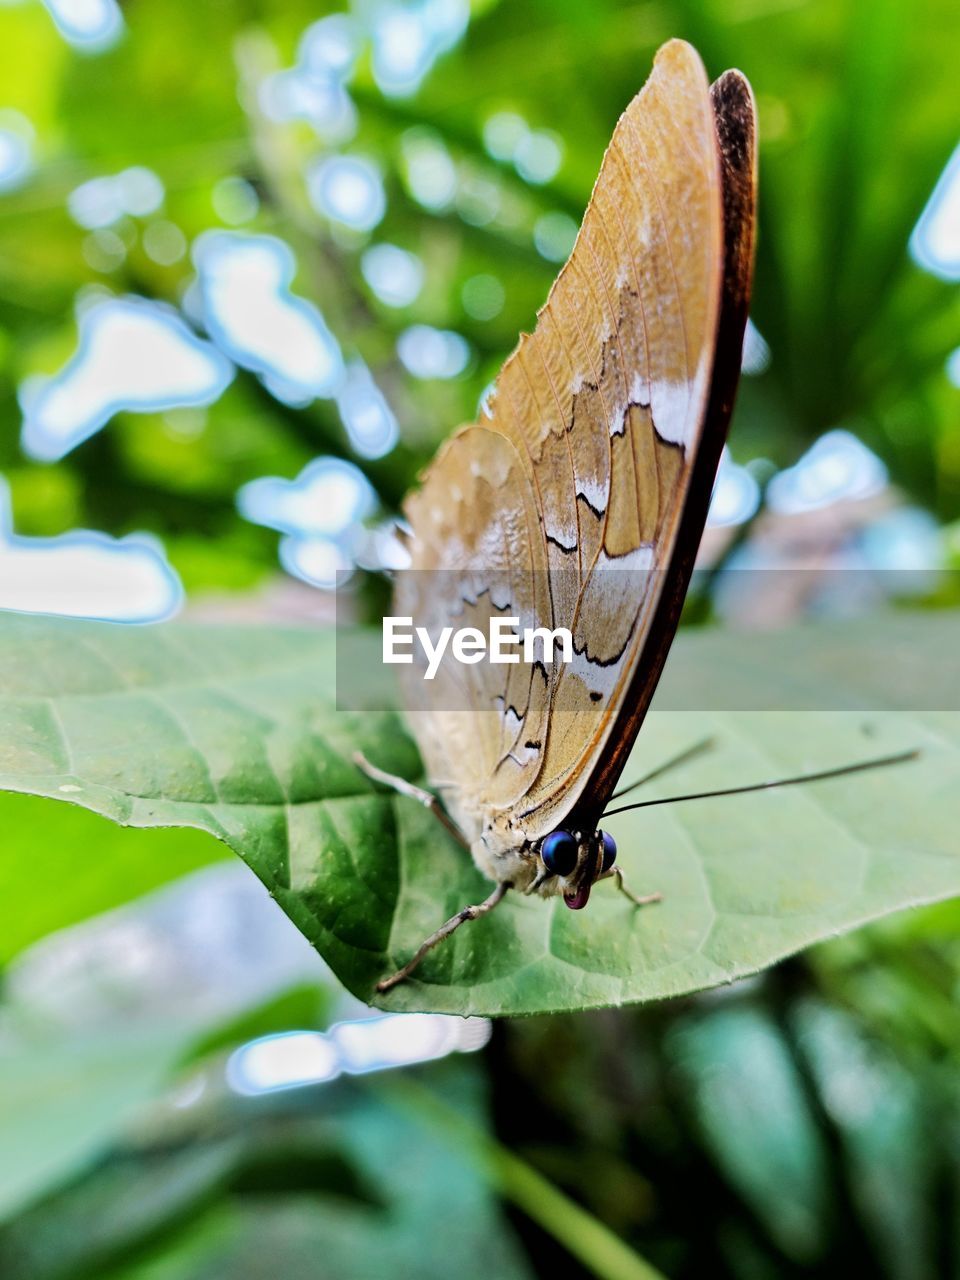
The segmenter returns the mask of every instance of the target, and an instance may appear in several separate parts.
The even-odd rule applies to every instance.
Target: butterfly
[[[650,77],[616,124],[575,244],[536,321],[504,366],[477,422],[460,428],[444,445],[406,505],[412,566],[397,577],[394,612],[426,622],[428,632],[452,622],[464,627],[500,614],[572,634],[570,663],[448,664],[438,680],[427,682],[414,665],[404,684],[409,719],[436,795],[383,773],[359,757],[367,773],[431,806],[496,887],[484,902],[463,909],[425,942],[410,961],[378,986],[382,992],[409,975],[427,952],[464,922],[492,911],[509,890],[561,897],[572,910],[584,907],[597,880],[614,877],[631,898],[616,862],[616,843],[598,826],[645,716],[675,632],[705,522],[738,382],[752,276],[756,191],[756,118],[751,88],[742,73],[727,70],[711,87],[699,56],[689,44],[673,39],[658,51]]]

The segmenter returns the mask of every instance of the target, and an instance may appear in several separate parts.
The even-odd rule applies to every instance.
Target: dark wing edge
[[[651,701],[675,635],[709,509],[713,487],[727,433],[740,375],[743,339],[748,314],[753,272],[757,175],[756,160],[756,108],[751,87],[740,71],[728,70],[711,87],[721,170],[724,234],[724,260],[716,345],[708,404],[673,553],[664,571],[668,575],[623,706],[586,790],[571,815],[570,822],[582,830],[594,830],[622,772]]]

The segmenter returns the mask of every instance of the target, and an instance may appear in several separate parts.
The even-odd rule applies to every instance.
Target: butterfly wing
[[[427,684],[414,667],[406,684],[413,725],[429,772],[469,839],[492,821],[507,825],[510,840],[536,839],[576,812],[599,812],[613,787],[646,710],[672,638],[706,512],[739,368],[752,244],[753,192],[752,102],[742,77],[721,80],[712,94],[699,55],[682,41],[662,47],[649,80],[618,121],[573,251],[538,317],[535,333],[524,336],[502,370],[481,422],[458,432],[440,452],[406,507],[413,531],[413,566],[398,581],[396,611],[442,625],[485,627],[492,615],[520,617],[522,625],[567,626],[574,638],[573,662],[554,665],[445,664],[443,679]]]
[[[734,403],[742,362],[743,336],[749,310],[754,258],[757,175],[755,103],[750,85],[741,73],[727,70],[710,88],[720,159],[723,208],[723,275],[710,390],[698,446],[689,453],[690,473],[673,543],[661,548],[663,591],[643,642],[642,655],[615,726],[596,762],[589,793],[575,818],[587,829],[596,826],[622,771],[656,687],[677,626],[709,508],[711,494]]]

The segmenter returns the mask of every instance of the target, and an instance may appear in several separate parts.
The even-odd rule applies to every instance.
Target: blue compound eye
[[[570,874],[576,866],[578,858],[578,843],[568,831],[556,830],[547,835],[543,840],[540,851],[541,858],[548,871],[556,875],[565,876]]]
[[[601,872],[606,872],[614,865],[617,854],[617,846],[613,837],[608,832],[601,832],[603,847],[603,851],[601,867]]]

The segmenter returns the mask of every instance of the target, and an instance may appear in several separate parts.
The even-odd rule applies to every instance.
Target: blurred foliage
[[[218,222],[212,192],[223,177],[242,176],[257,190],[261,210],[247,229],[281,235],[298,253],[297,292],[318,302],[346,353],[363,355],[401,421],[402,443],[384,460],[357,460],[390,512],[441,437],[475,412],[481,393],[544,298],[557,266],[537,252],[532,229],[545,212],[579,220],[614,120],[645,78],[655,46],[674,34],[693,41],[713,74],[736,64],[756,87],[761,120],[761,218],[754,320],[773,351],[767,372],[744,381],[733,430],[733,453],[788,464],[824,429],[846,424],[888,461],[894,480],[945,522],[960,518],[960,394],[943,369],[960,340],[960,292],[912,264],[907,238],[960,134],[955,89],[960,46],[955,0],[512,0],[475,0],[469,32],[408,100],[383,97],[365,60],[351,89],[361,111],[355,149],[378,159],[386,172],[387,215],[373,237],[417,251],[426,266],[426,288],[409,308],[388,309],[367,288],[358,261],[368,238],[332,229],[305,200],[302,167],[322,148],[307,125],[272,125],[258,111],[256,87],[275,69],[292,65],[301,31],[328,9],[305,0],[125,3],[126,37],[111,51],[87,57],[67,47],[39,2],[28,0],[0,12],[2,107],[20,109],[36,128],[37,173],[0,201],[0,471],[11,483],[17,531],[44,536],[77,526],[161,534],[188,590],[245,590],[276,567],[276,535],[241,521],[233,502],[239,484],[267,473],[291,477],[318,454],[353,455],[331,402],[291,409],[244,373],[209,411],[121,416],[58,464],[32,464],[18,448],[21,379],[58,368],[75,348],[75,295],[91,284],[179,304],[193,274],[189,258],[162,267],[144,251],[144,220],[124,223],[125,262],[110,272],[89,265],[88,233],[70,221],[64,200],[80,181],[132,165],[150,165],[167,187],[163,215],[191,239]],[[960,913],[949,903],[830,944],[733,991],[644,1010],[503,1022],[475,1070],[425,1073],[440,1098],[483,1130],[487,1090],[495,1135],[578,1207],[678,1280],[864,1275],[914,1280],[960,1276],[957,1064]],[[33,1202],[0,1233],[0,1274],[20,1280],[237,1280],[299,1276],[613,1274],[583,1221],[570,1214],[584,1246],[463,1152],[433,1124],[354,1082],[298,1092],[266,1103],[229,1101],[131,1118],[183,1062],[214,1061],[238,1040],[325,1017],[297,995],[218,1026],[107,1032],[23,1044],[0,1068],[3,1184]],[[116,832],[91,815],[23,797],[4,797],[4,963],[35,937],[112,906],[216,855],[217,844],[195,832]],[[483,124],[504,109],[562,138],[565,162],[551,182],[533,187],[483,148]],[[415,321],[459,330],[474,353],[462,378],[415,381],[394,356],[397,332]],[[429,212],[411,195],[403,152],[410,132],[442,141],[455,163],[461,195],[448,208]],[[504,286],[503,309],[482,321],[464,306],[465,285],[490,274]],[[74,874],[77,841],[90,851],[83,877]],[[498,213],[477,212],[494,189]]]
[[[130,1014],[111,1023],[78,1030],[55,1026],[20,1002],[0,1011],[0,1131],[3,1135],[3,1161],[0,1165],[0,1221],[40,1195],[85,1170],[131,1121],[169,1085],[169,1081],[190,1064],[250,1039],[290,1027],[322,1027],[328,1023],[332,1003],[324,987],[300,985],[256,1003],[245,992],[236,993],[236,1016],[216,1021],[208,1010],[186,1010],[160,1016]]]
[[[4,926],[0,940],[0,966],[33,942],[50,933],[104,911],[226,855],[224,848],[198,831],[171,828],[152,831],[122,831],[85,810],[69,805],[50,805],[38,797],[5,792],[0,795],[0,826],[3,832],[3,856],[0,860],[0,899],[5,903]],[[92,853],[81,875],[77,873],[77,849],[89,849]],[[37,893],[37,884],[51,886],[49,891]]]
[[[361,1083],[339,1082],[322,1090],[302,1090],[258,1100],[215,1096],[179,1115],[167,1103],[96,1165],[0,1230],[0,1274],[23,1280],[54,1280],[93,1275],[108,1280],[206,1280],[213,1277],[256,1280],[271,1273],[289,1278],[398,1275],[527,1276],[529,1271],[482,1178],[417,1117]],[[451,1063],[423,1072],[441,1098],[461,1116],[478,1122],[483,1110],[482,1085],[475,1072]]]
[[[27,187],[0,200],[0,408],[9,425],[0,442],[0,466],[12,483],[16,525],[23,534],[50,534],[78,524],[118,533],[145,527],[163,535],[187,586],[193,588],[246,587],[274,563],[275,535],[242,523],[232,502],[239,483],[265,473],[292,476],[317,453],[351,454],[349,443],[330,401],[297,410],[275,400],[247,373],[205,414],[121,415],[103,432],[54,466],[29,466],[18,452],[16,386],[26,374],[56,369],[74,347],[74,295],[93,284],[178,303],[193,273],[189,258],[161,267],[142,248],[147,220],[128,219],[119,229],[129,246],[123,265],[98,273],[83,256],[89,234],[69,220],[64,198],[81,180],[136,163],[153,167],[168,189],[163,215],[191,238],[218,222],[212,192],[223,177],[244,176],[260,195],[260,213],[244,230],[280,233],[299,255],[295,290],[317,302],[346,352],[363,355],[400,419],[403,441],[385,460],[358,460],[391,510],[443,434],[475,414],[480,393],[544,298],[556,268],[533,245],[536,218],[553,211],[579,220],[617,113],[641,85],[656,45],[673,34],[687,37],[701,50],[711,74],[738,64],[756,86],[761,120],[761,224],[754,318],[774,353],[767,373],[745,381],[733,431],[734,453],[790,463],[811,439],[834,425],[849,425],[886,458],[898,482],[945,518],[960,514],[960,394],[944,376],[944,359],[960,342],[958,290],[915,267],[906,250],[909,234],[958,138],[953,90],[960,38],[951,0],[834,0],[577,4],[531,0],[477,5],[464,42],[440,61],[413,99],[385,98],[363,61],[351,89],[359,107],[359,133],[348,149],[377,159],[386,173],[387,215],[372,237],[327,224],[306,199],[302,168],[323,148],[307,123],[275,124],[258,112],[257,88],[271,71],[293,64],[298,36],[325,9],[295,0],[282,4],[226,2],[213,6],[131,4],[124,9],[130,32],[116,48],[93,58],[70,55],[38,3],[4,9],[4,105],[21,109],[38,129],[39,172]],[[561,137],[565,159],[555,179],[534,187],[483,149],[483,124],[503,109]],[[393,354],[397,332],[415,321],[458,329],[475,354],[465,374],[452,381],[413,380]],[[413,305],[397,309],[380,304],[360,274],[360,249],[373,239],[417,251],[426,266],[426,286]],[[460,193],[449,207],[428,211],[411,194],[404,157],[413,137],[445,145],[456,168]],[[474,319],[464,305],[464,286],[479,274],[494,276],[505,288],[504,306],[487,320]]]
[[[123,1027],[67,1038],[40,1028],[10,1039],[8,1029],[0,1074],[0,1124],[3,1134],[3,1166],[0,1175],[0,1214],[7,1215],[84,1163],[103,1146],[136,1109],[159,1091],[179,1059],[187,1052],[191,1034],[189,1026],[155,1025],[131,1031]]]
[[[626,1015],[602,1013],[515,1023],[494,1040],[495,1117],[521,1153],[631,1241],[670,1277],[798,1277],[803,1276],[950,1277],[958,1275],[957,1034],[955,1011],[936,1027],[921,1025],[956,983],[921,928],[899,922],[812,953],[812,961],[792,961],[727,993]],[[521,1235],[532,1250],[552,1247],[537,1230],[521,1224]],[[955,906],[943,909],[942,924],[956,931],[958,913]],[[902,976],[912,971],[918,981],[908,997]],[[924,1012],[909,1009],[914,996]]]
[[[937,1280],[958,1274],[957,1015],[954,999],[959,914],[952,904],[831,945],[734,989],[651,1008],[500,1022],[481,1064],[450,1062],[396,1076],[375,1076],[251,1099],[224,1093],[216,1057],[193,1060],[205,1083],[165,1095],[75,1171],[0,1229],[0,1273],[22,1280],[185,1280],[263,1276],[273,1263],[287,1277],[464,1274],[642,1277],[646,1269],[611,1250],[601,1222],[673,1280],[869,1275],[907,1280]]]

